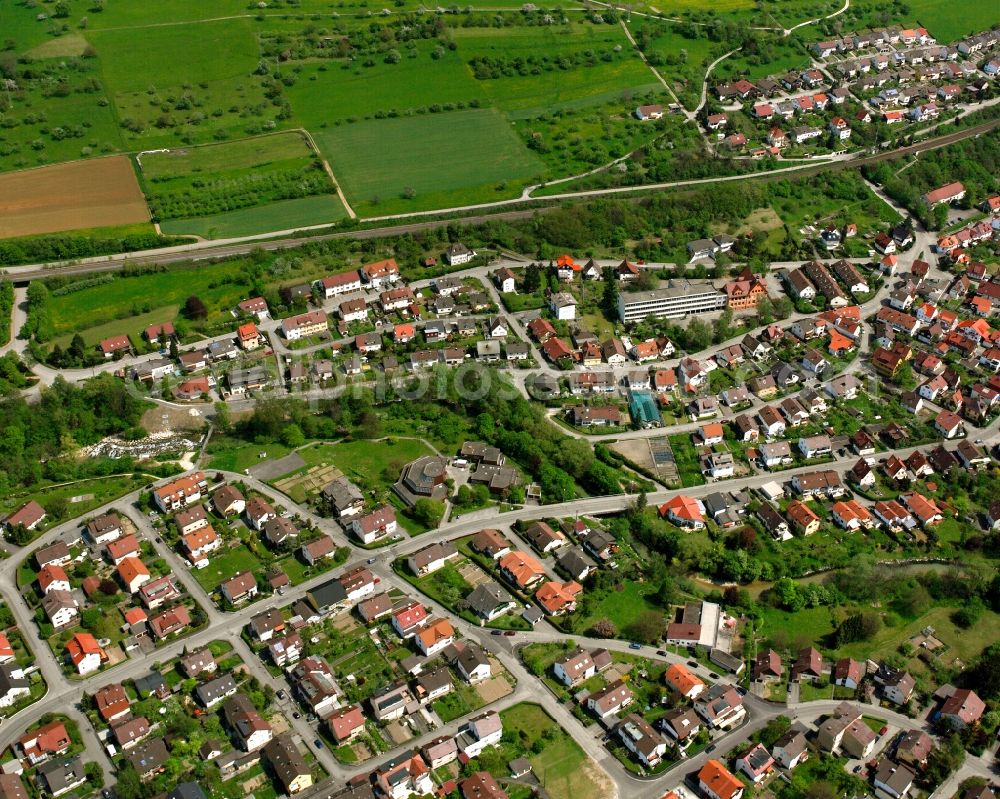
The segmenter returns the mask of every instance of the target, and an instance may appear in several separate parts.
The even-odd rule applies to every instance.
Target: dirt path
[[[335,188],[338,196],[348,214],[351,219],[357,219],[356,213],[348,202],[336,177],[329,163],[323,156],[314,139],[308,130],[302,128],[299,129],[306,139],[309,145],[320,160],[324,168]]]

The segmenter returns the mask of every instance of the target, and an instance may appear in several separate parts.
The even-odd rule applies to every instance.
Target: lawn
[[[133,342],[139,345],[145,345],[145,340],[140,341],[142,331],[149,325],[158,324],[175,319],[179,309],[178,305],[163,306],[147,312],[109,321],[84,329],[81,335],[87,347],[95,347],[103,339],[119,335],[127,335],[132,337]],[[67,332],[51,340],[53,345],[58,345],[64,348],[68,347],[75,333]]]
[[[658,71],[674,85],[675,90],[684,94],[686,89],[685,105],[696,106],[700,95],[700,86],[705,74],[707,65],[713,60],[711,53],[713,42],[704,33],[704,29],[690,27],[691,32],[701,34],[692,39],[684,35],[682,26],[635,17],[629,23],[634,35],[646,25],[654,26],[657,34],[647,52],[647,56],[658,55],[665,61],[662,66],[657,67]],[[685,55],[681,57],[682,50]]]
[[[210,20],[196,25],[168,25],[138,29],[109,29],[87,33],[99,56],[124,138],[133,149],[155,149],[252,135],[293,124],[279,117],[280,108],[270,103],[264,92],[264,77],[254,72],[259,60],[259,49],[248,19]]]
[[[778,648],[784,645],[794,650],[799,645],[815,644],[833,657],[847,657],[878,660],[896,652],[899,645],[928,626],[935,628],[935,636],[946,645],[941,655],[942,664],[947,665],[957,658],[967,663],[972,661],[984,647],[1000,640],[1000,615],[987,610],[968,631],[960,628],[950,619],[955,607],[934,607],[915,619],[902,621],[895,615],[885,623],[871,640],[852,643],[833,650],[824,643],[842,618],[860,610],[852,607],[836,608],[824,607],[808,608],[792,613],[763,605],[764,622],[762,632],[764,639],[774,643],[775,635],[779,635]],[[915,656],[910,663],[910,668],[924,669]]]
[[[434,702],[433,708],[445,724],[456,719],[469,714],[483,707],[484,703],[482,698],[475,687],[461,680],[455,680],[452,692]]]
[[[210,443],[209,452],[212,457],[206,468],[213,470],[220,470],[236,472],[241,472],[262,462],[259,455],[262,451],[266,451],[269,459],[278,459],[288,454],[290,450],[282,444],[275,442],[269,442],[264,450],[260,444],[232,445],[225,445],[216,449]]]
[[[89,479],[62,485],[37,488],[28,492],[7,493],[0,500],[0,514],[6,514],[33,499],[49,510],[49,518],[45,521],[46,528],[59,521],[69,518],[83,515],[95,508],[151,483],[152,478],[123,475]]]
[[[238,573],[247,571],[254,572],[261,568],[263,564],[250,550],[244,543],[234,547],[220,550],[218,554],[213,554],[209,565],[203,569],[193,569],[192,573],[200,585],[209,593],[217,590],[220,584]]]
[[[525,181],[544,172],[544,165],[524,147],[502,115],[491,109],[462,111],[348,124],[318,133],[316,137],[348,199],[358,212],[370,215],[417,210],[508,197],[514,189],[505,182]]]
[[[0,134],[0,169],[9,170],[119,152],[123,144],[114,110],[108,101],[98,65],[93,60],[72,58],[35,62],[29,76],[18,75],[19,92],[6,95],[10,102],[0,101],[0,111],[4,116],[4,125]],[[52,87],[57,82],[68,90],[57,94]],[[6,31],[0,9],[0,31]]]
[[[346,210],[335,193],[274,202],[263,206],[248,208],[201,217],[168,220],[161,224],[161,230],[166,234],[187,234],[200,236],[206,239],[226,238],[297,229],[306,226],[336,223],[347,216]]]
[[[415,439],[386,439],[379,441],[350,441],[331,444],[323,443],[302,449],[299,453],[307,465],[298,472],[323,464],[331,464],[336,466],[365,492],[385,493],[398,478],[403,465],[421,456],[433,454],[427,446]],[[289,476],[284,475],[276,479],[283,479]]]
[[[528,757],[535,775],[551,799],[602,799],[609,794],[611,789],[610,780],[584,752],[580,746],[538,705],[522,703],[501,712],[505,738],[512,736],[514,741],[520,741],[516,756],[524,756],[524,752],[532,752]],[[532,744],[539,739],[546,741],[540,753],[533,753]]]
[[[585,599],[582,608],[586,615],[580,612],[573,619],[575,630],[587,630],[598,620],[604,618],[610,619],[618,629],[620,638],[626,636],[628,628],[645,613],[651,611],[663,615],[663,610],[649,599],[649,592],[655,590],[651,586],[629,580],[620,584],[621,590],[611,590],[603,592],[595,592],[594,597],[590,599],[584,594]],[[667,622],[664,617],[664,629]]]
[[[163,316],[154,321],[168,321],[172,319],[167,313],[182,305],[191,294],[199,296],[209,309],[209,314],[223,310],[227,311],[247,295],[240,282],[234,280],[243,272],[243,265],[238,259],[212,265],[211,270],[192,265],[139,276],[119,276],[111,282],[51,297],[49,304],[54,331],[57,335],[85,330],[114,320],[131,320],[135,317],[156,310],[163,311]],[[131,331],[137,334],[141,333],[141,327],[133,325]]]

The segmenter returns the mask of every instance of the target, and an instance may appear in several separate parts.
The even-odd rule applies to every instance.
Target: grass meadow
[[[307,465],[296,472],[302,472],[311,467],[327,464],[337,466],[345,476],[365,492],[385,493],[398,478],[402,467],[407,463],[421,456],[433,454],[425,444],[415,439],[395,438],[378,441],[361,440],[332,443],[321,443],[297,451]],[[290,475],[281,475],[278,480],[285,479]]]
[[[472,76],[458,52],[448,51],[438,61],[431,58],[432,43],[421,43],[417,45],[417,59],[404,58],[399,64],[377,63],[371,67],[341,65],[335,62],[326,64],[305,64],[294,86],[287,89],[286,94],[302,124],[317,136],[340,120],[354,119],[361,120],[380,112],[401,111],[451,103],[466,103],[475,99],[485,101],[486,95],[482,86]]]
[[[335,223],[348,216],[336,193],[295,199],[273,202],[268,204],[205,216],[166,220],[161,225],[161,229],[165,234],[178,235],[195,235],[207,239],[228,238],[329,223]]]
[[[335,174],[354,209],[369,215],[441,207],[443,202],[457,204],[484,199],[498,182],[526,179],[544,173],[543,163],[523,146],[504,117],[496,110],[485,109],[381,120],[345,125],[319,133],[315,139],[332,165]],[[402,197],[412,189],[412,200]]]
[[[236,277],[242,272],[242,265],[238,260],[213,265],[211,270],[192,266],[133,277],[120,277],[111,282],[52,297],[50,303],[54,331],[57,335],[71,333],[78,329],[80,320],[87,320],[87,329],[123,318],[127,325],[135,325],[134,316],[163,310],[163,319],[153,319],[158,322],[173,318],[168,312],[183,305],[186,299],[193,294],[199,296],[209,309],[210,314],[226,311],[244,298],[245,288],[241,282],[226,282],[226,278]]]
[[[544,54],[550,57],[590,51],[615,53],[611,61],[596,60],[593,66],[541,69],[540,73],[496,78],[478,81],[494,106],[503,110],[539,113],[594,98],[601,99],[609,94],[646,87],[656,79],[631,46],[621,27],[575,23],[570,25],[548,28],[522,27],[499,30],[487,28],[460,28],[452,34],[464,59],[505,57],[509,59],[530,57]]]
[[[203,21],[196,25],[173,25],[145,28],[139,36],[133,29],[115,29],[89,32],[88,37],[100,56],[105,78],[117,94],[142,93],[153,85],[160,89],[223,79],[246,76],[255,68],[259,51],[248,21],[244,20]]]

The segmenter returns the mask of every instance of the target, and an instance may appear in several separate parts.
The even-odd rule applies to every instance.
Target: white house
[[[576,301],[570,293],[566,292],[559,292],[552,295],[549,302],[550,309],[557,319],[562,320],[571,320],[575,319],[576,309]]]

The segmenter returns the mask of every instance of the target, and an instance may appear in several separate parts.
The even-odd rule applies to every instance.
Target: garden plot
[[[319,492],[328,483],[344,476],[341,470],[333,465],[313,466],[303,473],[277,481],[273,484],[275,488],[292,497],[305,496]]]

